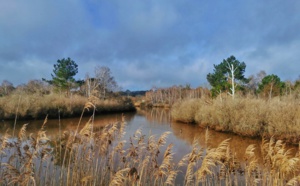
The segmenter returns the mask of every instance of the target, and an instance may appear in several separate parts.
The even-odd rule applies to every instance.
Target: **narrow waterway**
[[[193,143],[196,140],[203,150],[206,148],[205,139],[206,133],[206,129],[201,128],[196,125],[179,123],[172,121],[170,114],[170,110],[154,108],[155,109],[141,109],[136,112],[124,113],[127,124],[125,130],[126,132],[122,138],[128,142],[125,144],[124,149],[129,149],[130,145],[129,143],[130,139],[137,130],[141,130],[146,140],[151,134],[158,138],[166,131],[172,132],[168,136],[165,146],[161,150],[161,152],[158,157],[158,161],[162,161],[164,152],[168,144],[173,144],[172,152],[174,153],[173,157],[174,163],[178,163],[185,155],[191,152]],[[212,131],[209,131],[209,135],[208,146],[211,148],[217,147],[222,141],[230,138],[230,148],[239,162],[242,162],[247,147],[251,144],[255,144],[256,148],[256,155],[260,157],[259,145],[260,147],[261,140],[257,140],[238,136],[233,134],[229,134]],[[51,139],[59,138],[62,133],[69,130],[75,131],[79,122],[79,118],[68,118],[64,119],[50,119],[46,121],[45,127],[47,136]],[[33,133],[35,135],[44,123],[44,120],[23,121],[19,120],[15,126],[13,121],[1,121],[0,130],[0,136],[7,132],[16,136],[17,136],[21,128],[25,124],[27,124],[27,134]],[[99,115],[94,118],[94,130],[101,130],[108,124],[114,123],[121,120],[122,114],[111,114]],[[185,171],[184,168],[181,173],[176,178],[176,185],[183,183]],[[80,127],[81,129],[90,118],[91,117],[87,116],[80,121]]]
[[[185,124],[172,121],[170,115],[170,111],[166,109],[148,109],[144,110],[139,110],[136,112],[125,113],[125,117],[127,122],[126,133],[123,139],[128,140],[139,128],[145,136],[154,135],[158,137],[163,133],[167,131],[171,132],[167,139],[167,144],[173,143],[173,152],[175,153],[174,160],[178,161],[186,154],[190,152],[194,140],[196,139],[203,148],[205,147],[205,129],[199,128],[198,126],[190,124]],[[261,141],[232,134],[222,133],[213,131],[209,131],[210,135],[209,144],[210,147],[215,147],[224,140],[230,138],[230,143],[231,149],[235,152],[238,159],[242,160],[246,148],[251,144],[255,144],[258,148],[261,142]],[[66,130],[75,130],[79,122],[79,118],[68,118],[66,119],[48,119],[46,125],[45,124],[48,137],[55,138],[61,133]],[[106,125],[121,120],[121,114],[107,114],[95,116],[94,123],[95,128],[100,129]],[[17,135],[22,125],[28,123],[27,128],[27,134],[35,133],[40,129],[44,122],[43,120],[35,120],[31,121],[17,121],[14,134]],[[1,121],[0,128],[0,134],[3,135],[7,130],[12,135],[14,128],[14,121]],[[82,119],[79,126],[81,127],[89,120],[88,116]]]

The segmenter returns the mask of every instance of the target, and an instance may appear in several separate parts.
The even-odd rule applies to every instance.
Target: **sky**
[[[193,87],[208,86],[206,78],[207,74],[213,72],[214,65],[233,55],[241,62],[246,62],[246,78],[263,70],[268,74],[276,74],[283,80],[289,80],[293,81],[299,78],[300,72],[300,0],[217,0],[213,1],[205,0],[59,0],[44,1],[38,0],[0,0],[0,83],[5,79],[16,85],[26,83],[30,80],[43,78],[50,79],[53,72],[53,65],[60,59],[69,57],[78,64],[78,72],[75,79],[83,79],[87,73],[93,77],[95,66],[105,66],[109,67],[118,84],[125,90],[147,90],[153,87],[166,87],[189,84]]]

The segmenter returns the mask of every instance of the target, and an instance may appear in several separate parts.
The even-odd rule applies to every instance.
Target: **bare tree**
[[[284,82],[285,86],[285,95],[292,95],[292,89],[293,83],[291,81],[287,80]]]
[[[258,85],[261,83],[262,79],[266,76],[266,72],[263,70],[262,70],[255,75],[251,75],[249,78],[248,88],[249,88],[255,95],[258,88]]]
[[[50,86],[45,82],[41,80],[31,80],[26,84],[28,85],[24,85],[23,89],[26,93],[31,94],[37,94],[42,95],[49,94],[51,90]]]
[[[230,71],[230,75],[229,75],[231,79],[231,87],[232,85],[231,89],[230,87],[231,93],[229,93],[232,97],[234,100],[235,94],[235,74],[234,76],[236,69],[237,71],[237,67],[233,67],[235,66],[233,64],[229,64],[227,61],[227,67]]]
[[[85,94],[88,98],[89,97],[94,94],[95,94],[96,90],[97,90],[98,84],[97,80],[95,78],[91,78],[89,74],[87,73],[85,77],[85,85],[84,83]]]
[[[146,95],[146,100],[152,104],[152,105],[157,104],[167,104],[172,105],[177,101],[182,99],[191,98],[201,98],[202,96],[209,97],[211,96],[209,90],[205,88],[199,87],[195,89],[191,88],[189,85],[184,87],[185,86],[179,85],[181,86],[174,86],[167,88],[162,88],[152,87],[152,89],[151,90],[146,92],[145,97]]]
[[[111,92],[115,91],[118,87],[118,86],[113,76],[112,76],[110,68],[109,68],[105,66],[96,66],[95,71],[95,80],[97,83],[97,89],[99,90],[99,94],[102,99],[105,99],[107,95],[107,92]]]
[[[15,89],[12,83],[6,80],[3,80],[1,85],[0,88],[0,97],[1,95],[3,96],[8,95]]]
[[[261,82],[264,77],[266,77],[267,74],[266,73],[264,70],[262,70],[258,73],[257,73],[256,77],[257,75],[257,85]]]

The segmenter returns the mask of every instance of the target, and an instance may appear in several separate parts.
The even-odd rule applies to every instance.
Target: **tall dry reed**
[[[62,95],[53,93],[53,94],[46,95],[12,94],[8,96],[0,97],[0,119],[14,119],[18,116],[18,119],[27,118],[43,118],[47,115],[51,118],[58,118],[58,114],[62,117],[78,116],[82,113],[82,109],[87,101],[89,101],[88,98],[78,95],[74,95],[70,97],[66,97]],[[93,99],[93,102],[97,107],[96,113],[113,112],[122,112],[135,110],[133,103],[129,100],[125,98],[120,98],[105,100]]]
[[[216,148],[210,145],[211,138],[208,129],[206,132],[205,147],[198,146],[198,139],[195,139],[190,153],[186,155],[178,162],[174,162],[173,144],[166,143],[170,132],[165,132],[159,136],[153,135],[144,135],[139,128],[126,142],[123,136],[127,126],[124,118],[119,122],[107,124],[102,130],[94,130],[93,116],[84,126],[79,120],[77,131],[66,131],[57,139],[49,139],[46,132],[47,122],[47,117],[40,130],[35,134],[27,134],[27,124],[23,125],[17,137],[10,136],[8,131],[1,139],[0,154],[1,161],[0,180],[1,185],[179,185],[271,185],[297,185],[299,181],[299,150],[295,153],[280,140],[276,141],[272,138],[268,140],[264,138],[260,147],[249,145],[245,152],[244,160],[238,160],[230,144],[230,139],[223,140]],[[255,153],[255,148],[260,148],[262,153],[262,161]],[[88,103],[84,110],[95,109],[93,103]],[[182,176],[184,180],[177,180],[178,176]]]
[[[217,131],[232,132],[240,135],[254,137],[266,137],[270,138],[272,136],[276,139],[284,140],[287,142],[297,144],[300,138],[300,110],[299,108],[300,100],[286,97],[280,98],[274,98],[270,100],[265,100],[257,98],[239,98],[233,99],[230,97],[219,99],[192,99],[186,100],[176,103],[172,109],[171,115],[174,120],[185,122],[193,122],[198,124],[202,127],[208,127]]]

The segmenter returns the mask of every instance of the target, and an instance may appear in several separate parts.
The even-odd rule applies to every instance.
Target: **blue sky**
[[[79,72],[75,77],[82,80],[88,72],[92,76],[97,65],[108,66],[119,85],[124,89],[139,90],[149,89],[154,86],[163,87],[188,83],[195,87],[208,85],[206,75],[213,70],[213,64],[218,64],[224,59],[233,54],[238,60],[246,63],[246,77],[264,70],[269,74],[276,74],[283,80],[295,80],[299,78],[300,72],[300,0],[290,0],[286,1],[278,0],[220,0],[216,1],[200,0],[69,0],[56,1],[23,0],[0,0],[0,81],[7,80],[16,85],[27,82],[33,79],[50,78],[56,60],[69,57],[79,65]]]

